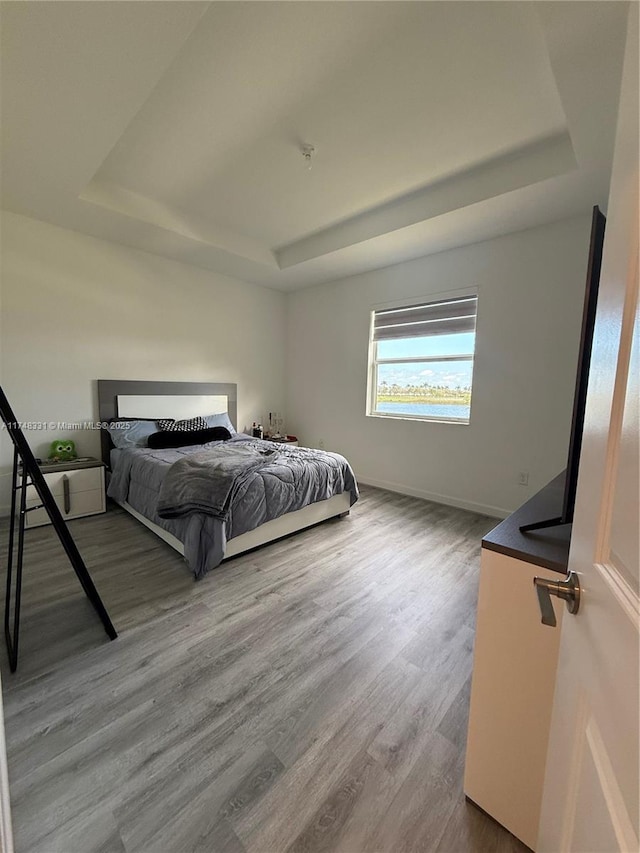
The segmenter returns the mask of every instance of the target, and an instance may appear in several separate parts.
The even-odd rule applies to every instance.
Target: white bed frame
[[[237,426],[236,403],[236,385],[231,383],[193,383],[98,380],[99,419],[103,423],[114,417],[143,418],[152,419],[167,417],[178,419],[227,412],[233,424]],[[253,530],[232,539],[226,545],[225,560],[329,519],[348,514],[350,510],[350,494],[346,492],[312,504],[265,523]],[[180,540],[141,514],[126,502],[118,502],[120,506],[178,552],[184,556],[184,546]],[[102,458],[109,469],[111,444],[107,430],[102,430]]]
[[[261,546],[334,517],[348,514],[350,509],[350,496],[348,492],[336,495],[329,499],[318,502],[264,523],[257,528],[234,538],[227,542],[224,560]],[[125,510],[178,552],[184,556],[184,544],[170,533],[151,521],[125,502],[116,502]]]

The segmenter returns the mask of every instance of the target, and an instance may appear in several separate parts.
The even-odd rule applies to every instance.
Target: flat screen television
[[[569,523],[573,522],[582,440],[591,355],[596,315],[598,292],[602,259],[606,219],[596,205],[593,210],[588,265],[581,334],[567,465],[562,511],[561,515],[553,518],[524,525],[519,528],[522,533]]]

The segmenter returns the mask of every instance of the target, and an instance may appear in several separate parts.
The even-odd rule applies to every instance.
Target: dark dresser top
[[[571,525],[562,525],[522,534],[519,529],[520,526],[532,522],[540,521],[561,515],[562,510],[566,472],[562,472],[540,491],[487,534],[482,541],[482,547],[510,556],[516,559],[566,574],[571,532]]]
[[[39,466],[42,473],[48,473],[60,471],[67,471],[87,468],[100,467],[104,467],[104,463],[100,460],[94,457],[82,457],[79,459],[62,461],[58,462],[53,462],[45,459]]]

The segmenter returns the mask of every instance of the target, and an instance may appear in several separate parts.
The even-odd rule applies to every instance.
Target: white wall
[[[345,453],[363,482],[502,516],[516,508],[564,468],[568,443],[588,253],[590,216],[586,216],[536,228],[293,293],[288,300],[287,427],[306,443]],[[469,287],[477,287],[479,293],[476,355],[470,425],[373,418],[365,415],[370,310],[377,304]],[[517,478],[520,471],[529,471],[529,487],[518,486]]]
[[[285,294],[12,214],[2,213],[1,249],[2,310],[0,320],[1,364],[0,380],[19,421],[85,422],[98,418],[95,380],[101,378],[194,381],[229,381],[238,383],[238,417],[240,429],[270,410],[284,411],[284,372]],[[99,432],[67,432],[77,443],[81,454],[99,456]],[[8,504],[10,451],[4,435],[0,474],[0,508]],[[66,433],[57,429],[52,432],[24,431],[35,453],[46,456],[48,442]]]
[[[363,481],[500,515],[511,511],[563,468],[567,449],[589,236],[589,216],[534,229],[289,294],[270,290],[5,212],[2,216],[2,291],[0,379],[19,420],[86,421],[97,417],[96,378],[238,382],[240,428],[269,411],[285,409],[284,386],[286,352],[287,428],[305,442],[344,452]],[[375,304],[456,289],[476,285],[479,293],[478,328],[471,425],[382,420],[365,416],[369,312]],[[0,507],[6,507],[10,450],[1,436]],[[83,454],[99,455],[98,432],[69,433]],[[62,433],[30,432],[28,438],[36,453],[45,454],[48,442]],[[529,488],[516,485],[519,471],[530,471]]]

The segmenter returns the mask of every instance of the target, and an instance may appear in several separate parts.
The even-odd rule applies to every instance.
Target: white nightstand
[[[71,461],[56,463],[43,462],[39,467],[65,520],[102,513],[106,511],[105,483],[105,466],[100,460],[91,458],[81,461]],[[27,513],[25,527],[31,528],[50,523],[46,510],[42,508]],[[41,502],[34,486],[29,485],[26,494],[27,507],[38,506]]]
[[[280,444],[297,447],[300,445],[297,439],[291,440],[287,438],[270,438],[266,440],[268,440]]]

